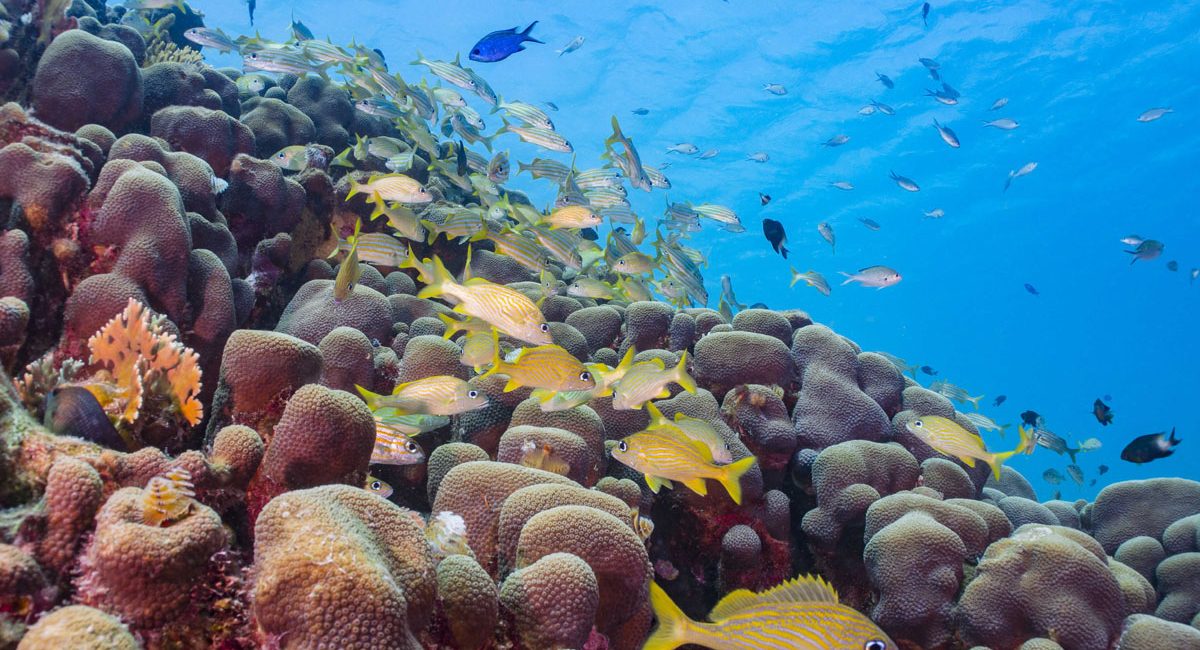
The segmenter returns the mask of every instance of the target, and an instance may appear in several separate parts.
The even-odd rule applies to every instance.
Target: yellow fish
[[[381,497],[386,499],[392,495],[394,491],[391,485],[385,481],[374,476],[368,475],[365,484],[364,489]]]
[[[480,377],[498,374],[507,375],[509,379],[504,388],[505,393],[520,387],[538,388],[553,391],[582,391],[595,389],[596,383],[590,371],[575,357],[560,346],[551,344],[530,348],[519,348],[508,362],[500,357],[498,336],[493,332],[494,342],[492,367]]]
[[[410,268],[416,271],[420,281],[427,284],[433,280],[433,265],[428,259],[422,260],[418,259],[413,252],[410,246],[408,253],[408,258],[399,264],[399,268]]]
[[[693,491],[703,496],[707,494],[705,479],[715,479],[723,485],[733,501],[740,505],[742,497],[740,478],[756,463],[756,458],[751,456],[727,465],[716,465],[708,448],[701,443],[686,437],[675,431],[658,428],[651,428],[624,438],[612,450],[613,457],[624,464],[644,474],[649,487],[656,493],[665,485],[671,487],[673,481],[679,481]]]
[[[556,209],[544,219],[543,223],[549,224],[551,230],[566,228],[577,229],[595,227],[603,223],[603,219],[589,208],[581,205],[569,205]]]
[[[667,385],[671,383],[677,383],[689,392],[696,392],[696,382],[686,371],[687,353],[685,350],[681,355],[679,363],[673,369],[667,370],[660,358],[634,364],[614,386],[613,408],[617,410],[631,410],[640,409],[644,403],[652,399],[668,398],[670,394]]]
[[[419,464],[425,460],[425,455],[421,448],[414,442],[398,427],[388,423],[385,419],[376,417],[376,436],[370,464],[406,465]]]
[[[456,304],[455,311],[486,321],[502,333],[534,345],[547,345],[552,343],[549,326],[536,304],[524,295],[512,289],[477,278],[462,284],[455,282],[436,255],[433,259],[432,277],[429,284],[418,293],[419,298],[443,297]]]
[[[349,239],[350,245],[349,253],[341,265],[335,279],[334,290],[334,296],[336,301],[344,300],[351,292],[361,277],[362,272],[359,266],[358,246],[360,237],[361,219],[356,221],[354,235]]]
[[[491,334],[492,327],[484,321],[474,318],[468,317],[464,319],[458,319],[444,313],[439,313],[438,317],[446,326],[446,331],[443,337],[447,339],[453,338],[459,332],[466,332],[469,334],[480,333]],[[487,360],[491,359],[490,352]]]
[[[434,198],[419,181],[402,174],[377,174],[369,177],[367,183],[361,183],[352,179],[346,198],[347,200],[357,194],[362,193],[369,194],[370,200],[381,206],[385,200],[406,203],[430,203]]]
[[[388,224],[397,232],[398,236],[414,241],[424,242],[429,233],[420,222],[418,215],[409,208],[399,203],[394,203],[384,209],[382,202],[371,216],[372,220],[382,214],[386,216]]]
[[[568,410],[588,403],[595,395],[595,390],[575,391],[556,391],[538,388],[531,391],[531,396],[539,401],[540,409],[544,412],[552,412]]]
[[[460,363],[473,368],[478,371],[495,358],[495,339],[490,333],[480,332],[471,332],[462,341],[462,352],[460,356]]]
[[[644,253],[638,251],[634,251],[624,255],[615,261],[612,269],[618,273],[636,275],[650,272],[658,266],[658,262],[654,259]]]
[[[356,387],[372,411],[383,409],[393,409],[400,414],[453,415],[479,408],[485,405],[487,401],[486,396],[459,378],[445,375],[439,375],[401,384],[395,387],[391,395],[382,395],[376,394],[360,386]]]
[[[645,406],[651,418],[650,428],[665,428],[677,431],[683,435],[699,442],[707,447],[716,463],[725,464],[732,462],[732,454],[729,446],[715,429],[707,422],[701,419],[689,417],[681,413],[676,413],[673,420],[665,417],[653,402],[647,402]]]
[[[631,346],[627,350],[623,358],[615,368],[599,363],[586,364],[596,381],[595,396],[600,397],[606,397],[613,393],[612,387],[623,378],[633,365],[633,359],[637,350]]]
[[[570,464],[559,456],[549,444],[538,445],[529,439],[522,444],[522,455],[520,461],[521,465],[550,472],[564,476],[568,475],[570,471]]]
[[[1000,479],[1000,470],[1002,463],[1010,457],[1024,450],[1028,444],[1028,433],[1023,429],[1019,429],[1022,438],[1016,450],[997,453],[987,451],[981,438],[971,433],[953,420],[939,416],[924,416],[909,422],[906,426],[907,430],[939,453],[959,459],[969,467],[975,467],[975,460],[981,460],[990,465],[996,478]]]
[[[711,623],[693,621],[685,615],[657,583],[650,583],[650,600],[658,625],[643,645],[641,650],[672,650],[686,644],[693,644],[716,650],[898,650],[898,646],[867,617],[851,607],[840,604],[835,589],[818,576],[800,576],[763,592],[755,593],[745,589],[732,591],[719,601],[708,616]]]
[[[398,241],[395,237],[382,233],[366,233],[359,235],[352,243],[348,240],[339,244],[338,249],[347,253],[353,248],[356,252],[358,258],[362,261],[375,266],[398,267],[407,257],[409,248]]]

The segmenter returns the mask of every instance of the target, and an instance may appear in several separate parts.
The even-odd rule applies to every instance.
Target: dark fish
[[[781,222],[767,218],[762,220],[764,234],[766,238],[771,244],[775,252],[781,254],[785,260],[789,251],[786,247],[787,240],[785,231]]]
[[[255,25],[254,24],[254,14],[256,6],[256,0],[248,0],[248,5],[249,17],[251,26]]]
[[[1097,479],[1093,478],[1094,479],[1091,479],[1089,483],[1089,487],[1095,486],[1097,482]]]
[[[869,218],[859,218],[859,220],[864,226],[873,231],[877,231],[881,228],[880,224],[873,220]]]
[[[1039,291],[1031,284],[1025,282],[1024,287],[1029,294],[1036,296],[1040,296]]]
[[[1102,475],[1108,472],[1109,468],[1108,466],[1104,465],[1100,465],[1098,468],[1098,475]]]
[[[384,66],[386,70],[386,58],[383,52],[380,48],[372,48],[372,51],[376,53],[379,57],[380,61]]]
[[[1111,395],[1109,394],[1105,394],[1102,399],[1106,402],[1111,402],[1113,399]]]
[[[541,41],[533,38],[529,34],[538,21],[534,21],[524,31],[518,32],[516,27],[509,29],[492,32],[481,39],[471,50],[468,59],[479,62],[498,62],[517,52],[525,49],[523,43],[529,42],[545,44]]]
[[[1174,272],[1178,271],[1178,263],[1175,259],[1167,262],[1166,266],[1168,270]]]
[[[1125,252],[1132,255],[1131,265],[1140,259],[1141,260],[1149,261],[1159,257],[1165,247],[1162,242],[1155,240],[1145,240],[1137,244],[1134,250],[1126,250]]]
[[[639,116],[645,116],[650,112],[649,109],[643,108],[639,108],[632,110],[632,113]]]
[[[946,96],[954,99],[958,99],[962,95],[960,93],[946,82],[942,80],[942,93]]]
[[[1062,495],[1061,492],[1056,490],[1053,496],[1054,501],[1055,500],[1061,500]]]
[[[887,88],[892,90],[894,87],[894,82],[886,75],[877,72],[877,80]]]
[[[1065,477],[1057,470],[1052,468],[1044,471],[1042,477],[1044,481],[1052,485],[1056,485],[1061,484]]]
[[[1021,413],[1020,416],[1024,425],[1031,427],[1038,427],[1044,424],[1044,418],[1036,412],[1031,410],[1026,411]]]
[[[1175,437],[1175,427],[1168,436],[1165,432],[1161,432],[1139,436],[1130,442],[1121,452],[1121,459],[1132,463],[1139,464],[1147,463],[1157,459],[1168,457],[1174,453],[1174,447],[1182,441]]]
[[[294,13],[291,19],[291,28],[293,36],[297,41],[312,40],[314,39],[314,35],[311,30],[300,21],[295,20]]]
[[[557,105],[555,103],[547,101],[548,102],[543,102],[544,105],[552,110],[557,112],[559,110]]]
[[[930,3],[924,2],[922,9],[922,17],[924,26],[927,27],[928,23],[927,19],[931,8]]]
[[[596,230],[592,228],[585,228],[580,230],[580,234],[583,239],[591,241],[598,241],[598,234]]]
[[[1111,424],[1113,420],[1112,409],[1099,398],[1094,401],[1092,412],[1099,423],[1104,426]]]
[[[1078,486],[1082,486],[1084,481],[1083,470],[1076,464],[1067,465],[1067,472],[1070,477]]]
[[[1040,428],[1035,428],[1032,434],[1034,443],[1060,455],[1064,453],[1068,455],[1072,463],[1076,463],[1076,455],[1080,450],[1077,448],[1070,448],[1065,439],[1050,431]]]
[[[759,196],[762,207],[766,205],[771,201],[771,196],[760,192]]]
[[[456,150],[456,171],[458,176],[462,178],[467,178],[469,174],[468,160],[465,146],[460,139],[457,145]]]
[[[994,399],[993,405],[997,407],[1001,406],[1007,399],[1006,395],[1001,394]]]
[[[749,306],[749,308],[754,309],[769,309],[766,303],[758,302]]]
[[[44,426],[57,434],[85,439],[115,450],[125,451],[127,446],[110,421],[99,403],[90,391],[80,386],[58,386],[46,396]]]
[[[924,373],[931,376],[936,376],[939,372],[928,365],[920,366],[920,370]]]

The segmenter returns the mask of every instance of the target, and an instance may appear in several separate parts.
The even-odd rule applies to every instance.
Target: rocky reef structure
[[[653,492],[643,476],[610,456],[614,445],[651,424],[647,409],[621,409],[606,394],[551,412],[525,386],[506,392],[504,378],[479,376],[460,360],[470,337],[447,331],[447,301],[419,296],[432,280],[420,263],[360,263],[361,278],[343,295],[330,255],[358,221],[377,234],[385,227],[350,187],[383,170],[378,160],[351,170],[328,161],[363,136],[412,137],[355,109],[348,92],[316,75],[238,85],[239,73],[148,56],[146,39],[97,2],[76,2],[61,16],[41,16],[57,3],[12,1],[2,6],[28,5],[34,20],[14,23],[0,54],[0,151],[0,362],[0,648],[640,648],[655,622],[648,588],[654,580],[694,619],[734,589],[765,590],[799,573],[819,573],[904,648],[1058,648],[1078,650],[1200,647],[1200,482],[1176,478],[1110,484],[1090,503],[1036,502],[1026,481],[1009,468],[986,490],[987,469],[938,454],[905,429],[911,419],[938,414],[976,431],[949,401],[905,378],[898,368],[799,311],[743,310],[732,319],[704,307],[676,309],[664,302],[540,294],[536,275],[481,242],[468,267],[473,275],[540,298],[546,334],[579,361],[616,366],[627,350],[671,368],[682,361],[699,385],[654,402],[663,417],[703,420],[734,462],[754,456],[755,466],[740,478],[740,504],[715,485],[705,497],[683,487]],[[378,393],[433,376],[456,376],[487,401],[412,437],[423,462],[372,466],[377,423],[357,387]],[[467,266],[467,248],[423,233],[405,241],[417,261],[436,255],[459,273]],[[297,144],[312,147],[303,170],[288,169],[265,158]],[[441,182],[438,201],[461,206],[478,203],[465,189]],[[417,147],[410,177],[428,182],[436,156]],[[530,452],[552,448],[564,471],[529,462]],[[369,472],[395,490],[387,498],[364,488]],[[558,284],[575,276],[569,263],[547,268]],[[175,9],[179,26],[198,18]]]

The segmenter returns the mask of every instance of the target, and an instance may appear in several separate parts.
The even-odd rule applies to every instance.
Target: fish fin
[[[480,376],[481,378],[495,374],[500,373],[504,363],[500,353],[500,348],[499,335],[497,330],[493,328],[491,332],[493,338],[492,361],[492,367]],[[505,393],[512,389],[506,388]]]
[[[970,402],[974,407],[977,411],[979,408],[979,401],[985,396],[981,394],[980,396],[972,397],[968,396],[966,401]]]
[[[452,278],[439,257],[435,255],[432,260],[433,266],[433,276],[427,286],[421,289],[417,296],[423,298],[437,297],[443,295],[445,284],[453,282]]]
[[[346,196],[344,200],[349,200],[349,199],[362,191],[362,184],[357,181],[353,179],[350,179],[350,187]]]
[[[969,468],[974,468],[976,464],[975,459],[971,457],[967,456],[963,456],[958,459],[965,464]]]
[[[717,603],[708,616],[709,621],[717,622],[727,619],[746,609],[766,604],[827,603],[835,604],[839,602],[837,594],[833,587],[819,576],[813,575],[802,575],[762,592],[755,593],[745,589],[740,589],[730,592]]]
[[[653,402],[649,401],[645,403],[645,407],[650,417],[651,425],[663,424],[669,422],[663,415]]]
[[[650,636],[643,644],[642,650],[672,650],[689,642],[689,632],[692,622],[657,583],[652,580],[649,585],[649,591],[650,603],[657,621],[657,625]]]
[[[663,486],[670,486],[670,481],[653,476],[647,473],[645,476],[646,483],[653,493],[657,494]]]
[[[376,407],[378,401],[382,396],[371,391],[361,386],[356,384],[355,387],[359,393],[360,393],[369,409],[373,411]]]
[[[688,357],[688,353],[685,349],[681,354],[679,362],[676,367],[675,372],[675,381],[688,392],[695,393],[697,389],[696,381],[688,374],[686,367]]]
[[[692,479],[682,481],[683,484],[697,494],[701,496],[707,496],[707,485],[704,478],[697,477]]]
[[[437,317],[446,325],[446,331],[444,335],[444,339],[450,339],[459,331],[463,329],[462,322],[452,317],[445,313],[439,312]]]
[[[1074,449],[1068,448],[1065,450],[1073,464],[1076,463],[1076,456],[1080,449],[1076,448]]]
[[[756,464],[756,457],[752,456],[748,456],[722,468],[724,473],[719,480],[724,487],[735,504],[740,505],[742,501],[742,487],[740,481],[741,477],[751,469]]]
[[[544,42],[534,38],[529,34],[533,28],[539,21],[535,20],[524,30],[519,34],[522,36],[528,41],[537,43],[544,44]]]
[[[510,379],[505,385],[502,392],[510,392],[522,386],[516,379]]]
[[[843,286],[852,282],[855,280],[854,276],[848,273],[839,271],[839,273],[847,278],[846,280],[842,282]]]

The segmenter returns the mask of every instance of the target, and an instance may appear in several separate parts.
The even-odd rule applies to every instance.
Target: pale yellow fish
[[[567,289],[568,295],[596,299],[611,300],[616,297],[613,287],[609,283],[586,276],[578,276]]]
[[[570,473],[570,464],[566,461],[548,444],[539,445],[530,440],[526,440],[522,446],[522,454],[519,463],[524,466],[542,470],[565,476]]]
[[[499,357],[498,339],[493,349],[492,367],[480,377],[498,374],[507,375],[509,379],[504,388],[505,393],[520,387],[540,388],[552,391],[582,391],[594,389],[596,384],[594,379],[583,363],[560,346],[554,344],[518,349],[510,362]]]
[[[391,395],[382,395],[376,394],[360,386],[356,387],[372,411],[387,408],[403,414],[454,415],[479,408],[486,404],[487,399],[485,395],[457,377],[440,375],[401,384],[396,387]]]
[[[623,274],[634,275],[647,273],[658,267],[658,262],[653,258],[639,251],[633,251],[622,256],[614,262],[613,269],[617,272]]]
[[[390,484],[372,475],[368,475],[365,482],[364,489],[381,497],[386,499],[392,495],[394,490]]]
[[[685,350],[681,355],[679,363],[673,369],[666,369],[662,361],[657,359],[634,364],[614,386],[613,408],[617,410],[629,410],[640,409],[644,403],[652,399],[666,398],[671,396],[667,386],[675,382],[689,392],[696,392],[696,383],[686,370],[687,354]]]
[[[580,205],[568,205],[556,209],[544,219],[544,223],[548,224],[552,230],[563,228],[577,229],[595,227],[603,223],[603,219],[588,207]]]
[[[398,267],[406,258],[408,254],[408,248],[391,235],[380,233],[364,233],[357,238],[357,256],[361,261],[375,266]],[[353,245],[347,241],[340,244],[338,249],[348,253]]]
[[[661,428],[650,428],[620,440],[611,452],[614,458],[635,470],[644,474],[648,486],[655,494],[665,485],[670,487],[673,481],[679,481],[701,497],[707,494],[705,479],[714,479],[722,484],[735,504],[740,504],[742,499],[740,479],[756,462],[755,457],[751,456],[727,465],[716,465],[708,448],[701,443],[673,431]]]
[[[633,365],[633,359],[636,354],[636,349],[630,346],[621,360],[616,367],[609,367],[605,364],[597,363],[587,364],[587,368],[591,371],[596,381],[595,395],[599,397],[605,397],[613,394],[612,387],[621,380]]]
[[[1028,444],[1028,435],[1024,429],[1020,429],[1021,441],[1016,450],[1006,452],[994,453],[987,450],[981,438],[967,430],[953,420],[944,417],[931,415],[912,420],[906,426],[907,430],[936,451],[945,455],[957,458],[969,467],[975,467],[975,460],[981,460],[991,466],[994,476],[999,480],[1001,464],[1010,457],[1024,450]]]
[[[425,461],[425,455],[421,448],[396,426],[390,424],[383,418],[375,417],[376,436],[370,464],[406,465],[417,464]]]
[[[424,283],[428,283],[432,281],[434,276],[433,271],[433,265],[428,259],[422,260],[418,260],[410,247],[405,261],[399,263],[399,268],[409,268],[413,269],[417,272],[419,280]]]
[[[715,462],[719,464],[727,464],[732,462],[732,454],[729,446],[712,425],[701,419],[690,417],[680,413],[676,413],[673,419],[666,418],[653,402],[647,402],[645,407],[651,418],[651,424],[649,428],[664,428],[676,430],[681,434],[705,445],[709,450]]]
[[[583,269],[583,261],[578,249],[584,240],[573,230],[547,230],[539,228],[531,228],[532,231],[540,244],[557,260],[569,268],[579,271]]]
[[[524,295],[512,289],[476,278],[462,285],[454,281],[437,256],[433,258],[432,279],[417,295],[422,298],[442,297],[456,304],[455,311],[486,321],[502,333],[535,345],[547,345],[553,343],[549,326],[537,305]]]
[[[466,332],[470,334],[479,333],[483,333],[491,336],[492,327],[484,321],[476,318],[468,317],[459,319],[444,313],[439,313],[438,317],[446,326],[446,331],[443,338],[450,339],[459,332]],[[492,359],[490,352],[486,361],[490,361]]]
[[[418,181],[404,174],[380,174],[369,177],[368,181],[364,183],[351,180],[349,191],[346,198],[348,199],[359,193],[366,193],[371,200],[378,202],[385,201],[393,201],[405,203],[430,203],[434,198],[425,187]]]
[[[851,607],[840,604],[833,587],[818,576],[801,576],[760,593],[742,589],[732,591],[719,601],[707,617],[712,623],[692,621],[654,581],[649,585],[650,601],[657,623],[649,638],[643,643],[642,650],[671,650],[689,644],[717,650],[898,650],[898,646],[869,618]]]
[[[487,236],[495,245],[498,254],[510,257],[523,267],[538,272],[546,268],[548,256],[538,241],[507,228],[498,232],[489,232]]]
[[[633,302],[644,301],[652,301],[653,297],[650,291],[640,279],[630,276],[619,278],[617,285],[618,288],[626,299]]]
[[[385,208],[380,205],[372,215],[372,220],[382,214],[386,216],[388,224],[395,230],[398,236],[414,241],[422,242],[426,240],[428,233],[415,212],[403,204],[393,203]]]
[[[531,391],[531,396],[539,402],[540,409],[544,412],[554,412],[568,410],[589,403],[595,395],[595,390],[577,391],[556,391],[538,388]]]
[[[382,408],[373,412],[377,421],[382,421],[393,429],[411,437],[434,430],[449,424],[450,419],[448,416],[421,414],[401,414],[394,409]]]
[[[361,277],[362,271],[359,265],[358,248],[361,226],[361,220],[356,221],[354,235],[349,239],[350,245],[349,253],[342,263],[335,279],[334,288],[334,296],[336,301],[344,300],[351,292]]]
[[[460,363],[474,368],[477,372],[494,359],[495,355],[495,339],[489,332],[474,332],[467,335],[462,341],[462,352],[460,356]]]

